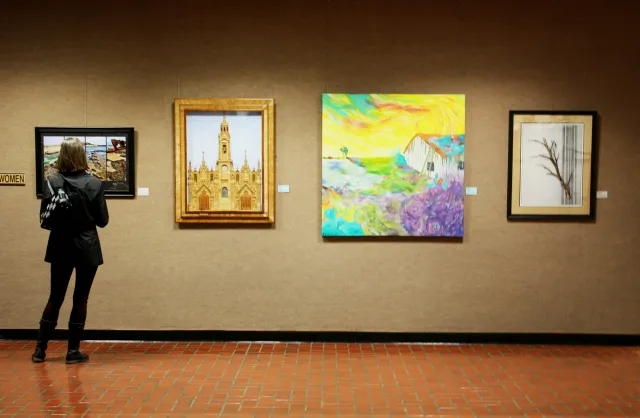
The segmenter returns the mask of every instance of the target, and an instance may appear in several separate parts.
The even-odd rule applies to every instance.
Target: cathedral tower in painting
[[[224,115],[218,136],[218,158],[214,167],[208,167],[203,153],[200,167],[192,169],[192,162],[189,161],[188,174],[188,210],[193,211],[261,211],[262,187],[261,166],[259,161],[256,168],[251,168],[247,160],[246,151],[243,165],[238,169],[234,168],[231,152],[231,139],[228,123]]]

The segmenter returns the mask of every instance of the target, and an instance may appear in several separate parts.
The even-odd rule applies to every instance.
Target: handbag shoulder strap
[[[51,183],[49,179],[48,178],[46,182],[51,195],[52,197],[55,193],[52,187]]]

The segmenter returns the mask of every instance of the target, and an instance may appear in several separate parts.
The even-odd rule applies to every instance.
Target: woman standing
[[[46,209],[52,193],[52,189],[63,188],[74,195],[77,200],[73,204],[73,211],[68,223],[65,227],[55,225],[51,228],[44,261],[50,263],[51,271],[50,295],[41,317],[38,339],[32,361],[37,363],[45,361],[48,343],[57,325],[59,314],[74,268],[76,272],[76,282],[73,298],[73,305],[68,324],[69,333],[66,363],[71,364],[87,361],[89,356],[80,351],[80,343],[86,320],[88,298],[98,267],[104,263],[97,227],[103,228],[109,223],[109,216],[104,194],[103,182],[90,174],[84,144],[76,138],[65,138],[61,145],[57,161],[58,174],[49,179],[52,188],[45,186],[40,211],[41,215]]]

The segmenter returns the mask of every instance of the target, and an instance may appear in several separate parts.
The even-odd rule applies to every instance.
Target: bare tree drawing
[[[559,157],[557,149],[557,144],[555,140],[548,141],[545,137],[541,140],[531,140],[543,146],[546,152],[546,155],[540,153],[537,157],[544,159],[551,163],[553,170],[544,164],[540,164],[546,171],[548,175],[552,176],[558,180],[564,192],[566,199],[571,200],[571,192],[570,185],[573,175],[572,171],[567,179],[563,178],[558,162]]]

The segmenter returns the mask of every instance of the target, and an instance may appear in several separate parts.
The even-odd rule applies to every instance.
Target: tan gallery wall
[[[110,202],[111,224],[101,233],[106,262],[98,274],[90,302],[88,327],[95,329],[177,329],[640,333],[639,166],[637,54],[640,45],[635,28],[638,6],[626,1],[403,1],[141,1],[107,0],[91,2],[9,2],[0,15],[0,172],[27,172],[27,187],[1,187],[0,328],[35,328],[48,293],[48,265],[43,262],[47,234],[38,225],[39,201],[35,198],[34,126],[135,126],[137,139],[137,186],[150,188],[150,197]],[[321,97],[322,92],[405,93],[465,93],[467,102],[466,185],[478,187],[479,195],[466,198],[464,242],[323,242],[320,233],[320,201]],[[277,195],[275,230],[179,229],[174,223],[172,100],[176,97],[258,97],[276,99],[277,182],[291,186],[291,193]],[[510,224],[506,221],[508,113],[510,109],[595,109],[602,115],[598,189],[609,191],[609,199],[598,201],[596,224]],[[63,328],[70,308],[69,299],[60,317]]]

